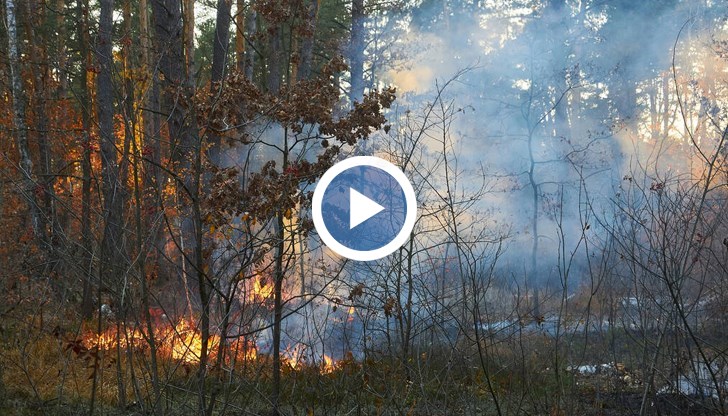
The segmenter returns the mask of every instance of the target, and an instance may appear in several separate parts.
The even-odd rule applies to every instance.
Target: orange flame
[[[303,348],[300,344],[297,344],[291,348],[290,346],[284,350],[281,356],[281,361],[289,365],[293,369],[297,368],[302,358]]]
[[[201,335],[197,329],[182,317],[179,322],[175,327],[172,335],[171,352],[171,357],[175,359],[189,363],[195,363],[199,362],[202,355],[203,341]],[[212,351],[216,351],[220,341],[219,337],[215,335],[210,335],[207,347],[208,356]]]
[[[192,321],[182,318],[174,327],[167,324],[158,324],[153,335],[157,343],[159,352],[162,356],[189,363],[199,363],[202,352],[203,342],[201,332]],[[139,329],[126,328],[117,333],[117,327],[112,327],[99,335],[92,334],[85,337],[87,346],[97,347],[101,350],[110,350],[119,346],[137,349],[145,349],[148,345],[147,339]],[[231,348],[239,348],[245,359],[257,359],[257,352],[254,344],[244,339],[239,339],[230,344]],[[221,340],[219,335],[210,334],[207,344],[207,356],[214,357],[217,353]]]
[[[272,295],[274,290],[273,285],[269,284],[263,278],[259,277],[254,280],[253,285],[252,292],[254,298],[263,299],[267,299]]]
[[[190,364],[200,362],[203,344],[201,333],[193,321],[181,318],[175,326],[160,324],[153,334],[158,346],[158,350],[161,356]],[[138,329],[126,328],[119,332],[115,326],[99,335],[91,334],[85,337],[87,346],[97,347],[101,350],[111,350],[119,346],[142,350],[148,346],[147,338],[143,332]],[[295,371],[304,367],[315,368],[322,374],[330,374],[337,369],[337,362],[328,355],[323,354],[320,361],[314,358],[313,362],[307,364],[305,356],[306,345],[302,344],[289,345],[281,354],[281,361]],[[255,360],[259,357],[254,343],[248,339],[239,338],[228,345],[231,351],[236,351],[235,356],[250,360]],[[221,336],[212,334],[208,338],[207,351],[208,357],[212,358],[216,356],[221,340]]]
[[[324,374],[328,374],[333,372],[336,368],[336,364],[334,360],[330,357],[324,353],[321,368],[321,373]]]

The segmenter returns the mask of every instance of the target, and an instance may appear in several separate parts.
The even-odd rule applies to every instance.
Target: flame
[[[115,326],[105,332],[98,335],[94,334],[89,337],[91,339],[95,338],[96,339],[88,343],[103,350],[109,350],[116,347],[118,338],[118,343],[123,346],[131,346],[135,348],[139,348],[143,346],[145,342],[143,335],[138,329],[128,329],[117,337],[117,331]]]
[[[299,365],[302,360],[304,347],[301,346],[301,344],[297,344],[292,347],[288,346],[281,355],[281,361],[289,365],[294,371]]]
[[[304,354],[306,347],[302,344],[296,344],[288,347],[281,353],[281,361],[289,366],[294,370],[300,369],[308,365],[310,367],[311,365],[306,362],[306,355]],[[315,366],[321,374],[329,374],[335,371],[337,367],[336,361],[328,355],[323,354],[320,361],[315,358],[313,362]]]
[[[328,374],[333,372],[336,368],[336,364],[334,360],[330,357],[324,353],[323,358],[321,365],[321,373],[324,374]]]
[[[189,323],[183,317],[175,327],[172,335],[171,358],[189,363],[198,363],[202,354],[203,342],[201,334],[193,325]],[[220,341],[219,337],[215,335],[210,335],[208,341],[207,350],[208,356],[212,351],[216,351]]]
[[[258,357],[258,353],[254,342],[240,338],[233,342],[231,346],[231,350],[236,352],[238,357],[242,357],[247,360],[256,360]]]
[[[199,363],[202,352],[203,342],[201,332],[192,321],[181,318],[173,328],[170,324],[158,323],[153,335],[157,345],[157,349],[161,356],[188,363]],[[112,327],[100,334],[91,334],[85,337],[85,345],[108,351],[119,346],[142,350],[149,346],[147,339],[139,329],[123,327],[121,331],[117,333],[117,327]],[[242,356],[246,359],[253,360],[257,358],[257,351],[254,344],[248,340],[241,338],[232,342],[229,347],[241,353],[238,357]],[[220,335],[211,334],[208,339],[207,346],[207,355],[214,358],[217,354],[221,339]]]
[[[203,348],[202,336],[194,321],[184,318],[180,318],[176,325],[160,323],[154,331],[154,336],[160,356],[190,364],[199,363]],[[121,332],[117,332],[116,325],[99,335],[91,334],[85,337],[86,345],[108,351],[120,346],[124,348],[130,347],[139,350],[143,350],[148,347],[147,337],[141,330],[121,325]],[[285,348],[281,355],[281,361],[292,369],[297,370],[304,368],[316,368],[322,374],[330,374],[338,368],[337,363],[330,355],[323,354],[320,358],[310,357],[306,353],[306,345],[296,343]],[[254,342],[248,339],[240,338],[225,346],[231,351],[235,351],[232,356],[249,360],[256,360],[259,356]],[[217,355],[221,340],[220,335],[212,334],[208,338],[207,354],[210,359],[214,359]],[[353,313],[353,308],[349,308],[349,317]],[[313,361],[306,361],[308,356]]]
[[[267,299],[272,295],[274,290],[273,285],[267,283],[263,278],[259,277],[254,280],[253,285],[252,292],[254,298],[263,299]]]

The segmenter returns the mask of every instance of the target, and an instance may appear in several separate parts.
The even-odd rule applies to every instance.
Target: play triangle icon
[[[350,204],[349,208],[350,216],[350,229],[352,229],[385,209],[376,202],[357,191],[352,188],[349,188],[350,192],[350,199],[349,197]]]

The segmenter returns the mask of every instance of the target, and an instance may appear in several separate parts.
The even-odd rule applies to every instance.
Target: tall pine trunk
[[[167,116],[171,150],[171,160],[175,165],[173,169],[176,174],[178,203],[187,209],[181,213],[180,237],[177,244],[182,250],[182,278],[186,288],[189,282],[196,283],[201,305],[199,324],[201,335],[201,347],[198,371],[198,412],[203,415],[207,412],[205,387],[206,369],[208,357],[210,292],[205,269],[202,245],[202,227],[200,198],[201,156],[201,146],[197,132],[197,123],[193,106],[190,101],[194,91],[194,76],[192,43],[194,28],[192,0],[185,0],[185,25],[182,18],[182,5],[180,0],[152,0],[152,8],[155,30],[155,44],[165,92],[161,109]]]
[[[268,53],[267,64],[268,72],[267,85],[268,91],[272,94],[277,94],[280,89],[282,78],[283,56],[282,39],[283,33],[280,24],[274,24],[274,27],[268,30]]]
[[[351,83],[350,98],[350,102],[360,102],[364,94],[364,54],[366,45],[365,42],[365,29],[364,25],[365,19],[364,0],[352,0],[352,12],[351,16],[352,20],[351,35],[349,55]]]
[[[42,216],[42,225],[45,231],[50,232],[48,239],[48,248],[51,255],[50,261],[53,265],[60,259],[56,251],[59,244],[58,239],[62,237],[56,215],[55,202],[55,177],[52,166],[52,156],[50,139],[49,118],[47,113],[49,68],[46,46],[47,40],[43,28],[46,23],[44,6],[36,0],[27,0],[26,4],[25,15],[23,20],[27,39],[34,39],[29,56],[33,56],[34,60],[30,66],[33,83],[33,99],[31,103],[35,115],[34,132],[33,137],[37,143],[39,160],[38,173],[39,177],[38,186]]]
[[[235,58],[237,71],[244,72],[245,52],[246,48],[245,43],[246,43],[245,34],[245,4],[244,0],[236,0],[236,7],[235,24],[236,28],[235,45]]]
[[[256,52],[255,48],[250,45],[245,49],[245,53],[243,69],[244,75],[247,80],[252,81],[254,76]],[[252,41],[257,33],[257,13],[252,7],[245,18],[245,31],[247,34],[247,38],[246,42],[252,42]]]
[[[320,0],[312,0],[308,7],[307,14],[305,17],[306,24],[306,28],[301,47],[299,68],[297,72],[297,79],[302,80],[309,79],[312,67],[314,43],[318,17],[319,4]]]
[[[221,91],[227,64],[230,37],[229,33],[231,21],[231,10],[232,0],[218,0],[215,33],[213,45],[213,54],[211,80],[211,94],[219,94]],[[221,163],[220,159],[222,154],[220,136],[213,130],[209,130],[208,137],[211,144],[209,152],[210,162],[219,167]]]
[[[78,36],[80,48],[80,54],[83,60],[82,69],[80,76],[81,87],[79,91],[79,97],[82,120],[82,159],[81,163],[82,171],[82,206],[81,221],[82,255],[83,287],[81,313],[83,318],[87,319],[92,316],[93,308],[92,278],[93,274],[93,237],[91,231],[91,146],[91,122],[90,111],[91,101],[88,84],[88,72],[92,65],[90,51],[88,12],[89,14],[88,0],[77,0],[77,11],[80,18],[78,26]]]
[[[99,282],[99,295],[103,287],[107,287],[115,294],[121,290],[124,254],[123,217],[122,212],[125,189],[120,180],[120,171],[118,162],[116,138],[114,132],[114,87],[112,79],[113,65],[113,47],[112,43],[114,0],[101,0],[97,43],[95,51],[99,69],[96,85],[97,111],[100,145],[104,227],[100,253]],[[99,375],[94,372],[91,403],[91,414],[95,401]],[[123,385],[120,381],[119,398],[123,396]],[[99,316],[97,331],[101,333],[101,317]],[[93,364],[98,366],[98,356]],[[104,280],[109,281],[105,286]]]
[[[145,85],[141,99],[143,111],[142,116],[143,130],[143,146],[141,150],[145,162],[143,166],[143,175],[145,228],[150,235],[155,249],[155,266],[161,269],[164,251],[165,241],[163,237],[160,215],[160,208],[162,204],[163,182],[162,172],[160,168],[161,160],[161,144],[160,140],[161,120],[159,73],[158,68],[152,64],[156,55],[153,51],[152,43],[153,35],[149,27],[148,0],[139,0],[140,59],[141,70],[144,75]]]
[[[99,67],[99,72],[96,84],[97,109],[100,143],[101,166],[104,224],[104,231],[101,244],[101,262],[100,273],[102,278],[110,278],[111,286],[115,288],[120,278],[121,262],[123,255],[123,219],[122,215],[124,188],[121,182],[116,139],[114,132],[114,93],[112,77],[113,65],[113,56],[112,39],[114,0],[101,0],[101,11],[99,24],[98,43],[96,49],[97,60]]]
[[[15,129],[15,140],[19,155],[19,169],[23,178],[20,191],[29,206],[32,231],[37,241],[43,248],[47,250],[46,232],[41,210],[37,198],[37,192],[38,185],[33,170],[33,164],[28,144],[25,116],[26,105],[21,75],[19,48],[19,41],[17,31],[17,20],[15,4],[13,0],[5,0],[6,10],[6,18],[8,45],[8,54],[12,95],[13,115],[13,122]]]
[[[178,203],[185,208],[180,215],[180,236],[176,245],[182,249],[180,262],[182,271],[180,276],[186,288],[188,283],[197,281],[195,268],[192,259],[195,244],[194,229],[189,208],[192,188],[191,160],[195,147],[195,123],[190,111],[189,99],[192,93],[189,87],[188,74],[184,52],[182,8],[181,0],[152,0],[152,9],[154,24],[154,47],[156,51],[156,61],[159,69],[160,91],[165,91],[160,96],[160,110],[167,122],[167,129],[169,137],[170,159],[174,165],[172,170],[177,174],[176,181]]]
[[[222,81],[224,77],[227,63],[229,44],[231,17],[231,12],[232,0],[218,0],[217,5],[216,22],[214,39],[213,44],[213,55],[211,75],[211,79],[212,83]]]
[[[195,55],[195,51],[194,38],[195,38],[194,23],[195,16],[194,11],[194,6],[195,0],[183,0],[183,30],[184,50],[186,61],[186,78],[189,88],[194,88]]]
[[[158,218],[157,219],[162,191],[159,165],[161,148],[159,138],[158,81],[150,64],[151,47],[149,26],[148,5],[147,0],[139,0],[140,51],[139,56],[140,70],[144,75],[145,82],[140,104],[146,112],[142,114],[142,149],[133,148],[134,195],[136,208],[135,219],[138,252],[143,253],[147,248],[145,241],[151,241],[158,260],[161,256],[163,246]],[[147,278],[146,255],[140,255],[138,265],[140,280],[142,314],[147,334],[155,334],[150,311],[151,306]],[[153,397],[149,402],[151,414],[159,414],[158,403],[161,396],[157,358],[157,341],[154,336],[149,336],[147,342],[150,349],[150,368]]]

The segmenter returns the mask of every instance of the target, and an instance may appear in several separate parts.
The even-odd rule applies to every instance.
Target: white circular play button
[[[352,229],[385,209],[384,207],[352,188],[349,188],[350,196],[349,195],[350,216],[349,227]]]
[[[372,261],[386,256],[396,250],[407,241],[416,221],[417,210],[415,193],[409,181],[402,171],[394,165],[380,158],[368,156],[359,156],[346,159],[327,170],[320,180],[315,189],[312,202],[312,214],[315,227],[322,240],[331,250],[344,257],[359,261]]]

